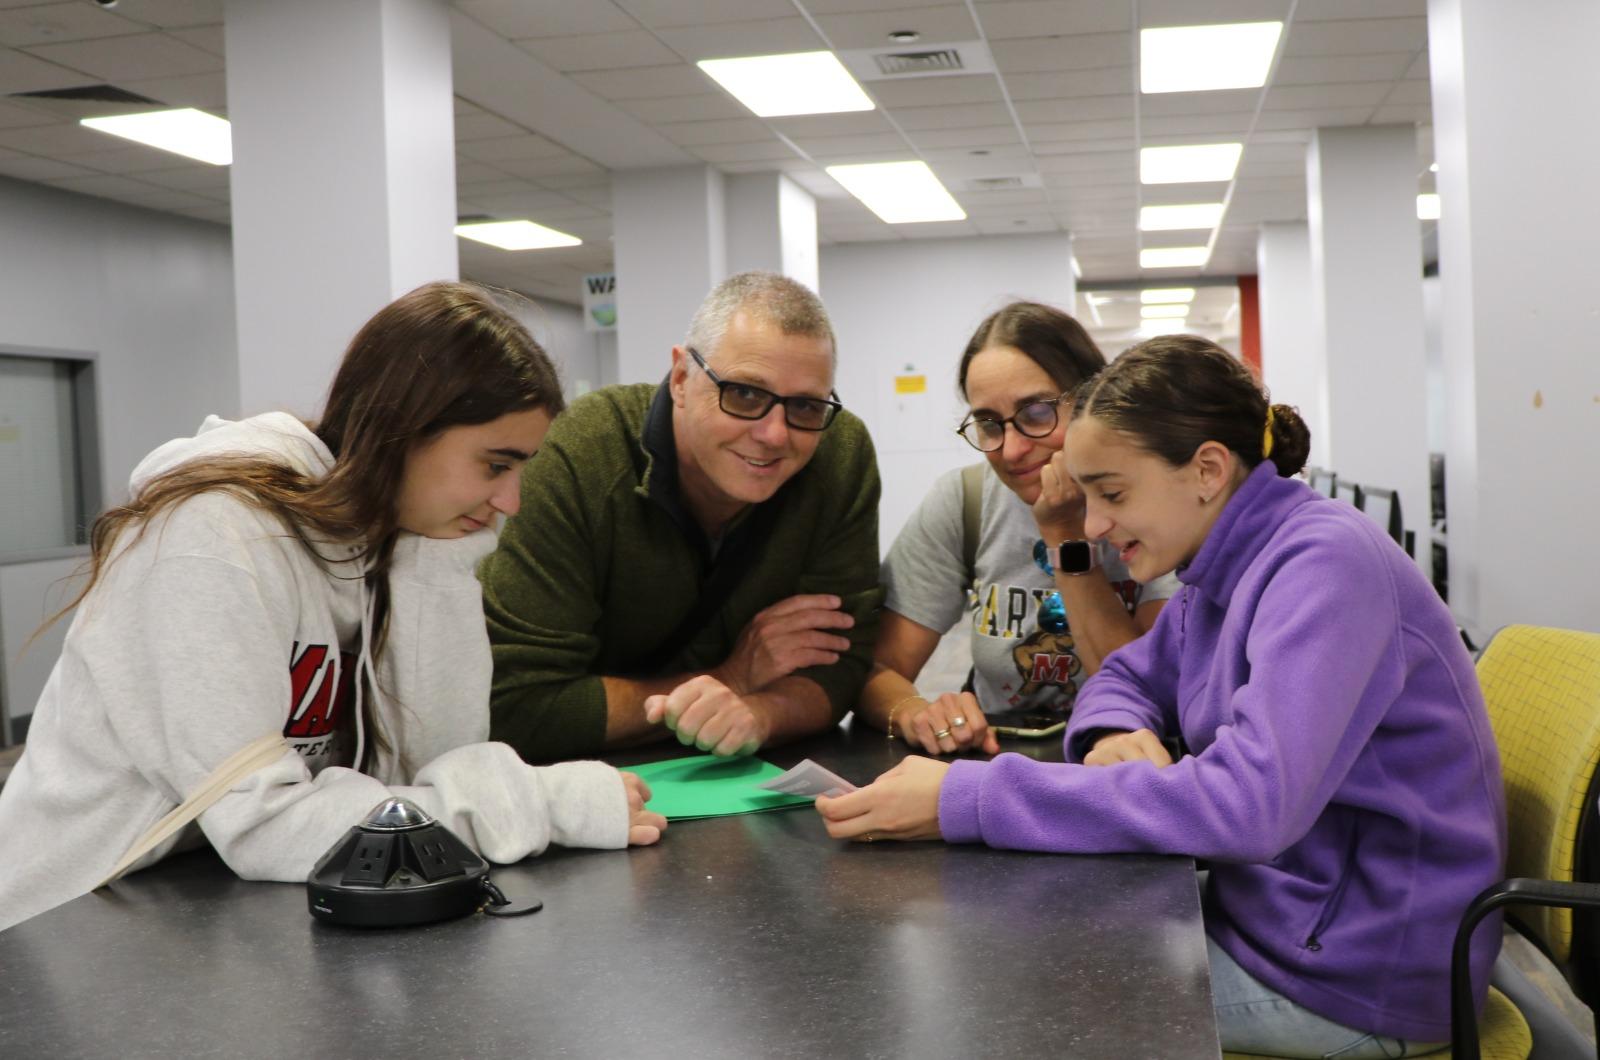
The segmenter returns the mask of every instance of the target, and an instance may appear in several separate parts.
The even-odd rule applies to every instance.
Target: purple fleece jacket
[[[1419,1042],[1449,1038],[1449,957],[1455,927],[1472,897],[1502,876],[1505,812],[1498,754],[1475,673],[1449,613],[1412,561],[1358,510],[1319,495],[1264,462],[1232,496],[1192,564],[1177,572],[1184,585],[1148,634],[1113,653],[1081,691],[1066,738],[1069,761],[1080,762],[1100,729],[1181,732],[1193,754],[1162,770],[1145,761],[1100,768],[1042,763],[1017,755],[953,763],[940,791],[939,823],[947,841],[1057,852],[1152,852],[1190,855],[1213,860],[1206,903],[1207,931],[1249,974],[1328,1019],[1362,1030]],[[1474,937],[1473,968],[1480,1001],[1501,939],[1496,917]]]

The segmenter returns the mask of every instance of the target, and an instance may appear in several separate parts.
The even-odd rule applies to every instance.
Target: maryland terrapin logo
[[[1060,694],[1050,707],[1064,713],[1070,710],[1076,698],[1077,688],[1074,680],[1082,670],[1082,662],[1074,651],[1075,643],[1070,632],[1056,633],[1037,630],[1013,649],[1012,656],[1023,683],[1015,695],[1025,699],[1047,686],[1057,687]]]
[[[354,657],[348,653],[332,651],[328,645],[301,645],[297,642],[292,648],[290,665],[291,693],[290,714],[283,736],[292,740],[316,739],[337,733],[353,701]]]

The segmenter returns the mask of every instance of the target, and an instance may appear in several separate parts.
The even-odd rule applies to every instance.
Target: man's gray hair
[[[718,284],[706,297],[692,319],[685,342],[708,360],[717,349],[733,317],[742,309],[760,320],[774,325],[784,334],[827,339],[836,361],[836,340],[826,311],[819,297],[803,284],[775,272],[755,270],[736,274]]]

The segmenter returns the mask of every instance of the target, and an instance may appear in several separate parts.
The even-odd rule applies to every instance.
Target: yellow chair
[[[1532,906],[1507,918],[1560,967],[1573,971],[1575,989],[1593,1009],[1600,980],[1600,930],[1581,917],[1575,932],[1573,908],[1600,909],[1600,884],[1573,881],[1600,879],[1600,814],[1597,810],[1596,766],[1600,759],[1600,634],[1515,625],[1498,632],[1480,656],[1477,671],[1500,752],[1508,816],[1508,879],[1484,892],[1464,914],[1452,960],[1452,1016],[1454,1045],[1451,1054],[1458,1060],[1527,1060],[1537,1044],[1529,1022],[1508,996],[1492,986],[1483,1013],[1473,1022],[1465,943],[1482,917],[1504,905]],[[1530,1008],[1541,1000],[1532,995],[1524,1000]]]

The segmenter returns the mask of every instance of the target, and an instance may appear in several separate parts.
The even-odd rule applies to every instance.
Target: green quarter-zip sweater
[[[554,421],[540,450],[523,470],[520,512],[507,521],[496,550],[479,569],[494,660],[491,737],[514,746],[527,760],[550,760],[596,753],[605,740],[606,698],[600,675],[641,677],[705,670],[724,662],[753,615],[794,594],[834,594],[856,621],[845,634],[853,645],[835,664],[795,671],[824,689],[837,720],[852,708],[870,667],[879,607],[877,518],[880,484],[871,439],[860,420],[845,410],[824,433],[811,460],[769,500],[742,513],[715,548],[684,507],[678,483],[670,394],[663,385],[637,384],[606,387],[581,398]],[[716,612],[675,652],[670,644],[720,563],[737,563],[744,552],[749,564]]]

